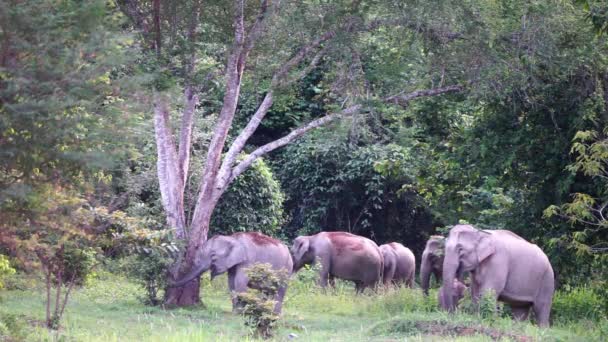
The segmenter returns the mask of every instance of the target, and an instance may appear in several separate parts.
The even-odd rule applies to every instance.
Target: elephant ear
[[[310,243],[309,239],[303,238],[304,239],[300,239],[299,244],[295,252],[295,256],[296,260],[301,260],[306,252],[308,252],[308,251],[310,247]]]
[[[246,251],[242,243],[234,239],[230,239],[229,245],[230,250],[225,260],[228,269],[232,267],[245,261],[246,259]]]
[[[495,251],[495,247],[490,234],[484,232],[480,232],[480,238],[477,246],[478,262],[480,263],[487,258],[492,255]]]

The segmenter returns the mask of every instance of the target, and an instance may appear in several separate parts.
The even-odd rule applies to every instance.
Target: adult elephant
[[[430,285],[430,279],[432,273],[434,275],[437,282],[441,282],[443,269],[444,255],[444,246],[445,240],[444,236],[432,235],[427,242],[421,258],[420,279],[422,289],[424,294],[428,296],[428,292]]]
[[[300,236],[295,239],[291,250],[294,262],[294,271],[301,269],[304,265],[312,264],[318,259],[321,265],[319,283],[321,287],[326,287],[330,277],[353,281],[358,293],[369,287],[373,286],[382,280],[383,264],[383,258],[379,248],[375,242],[364,237],[344,232],[321,232],[315,235],[305,236]]]
[[[519,236],[507,230],[479,230],[469,225],[457,225],[451,229],[445,247],[445,257],[443,267],[444,309],[452,310],[456,307],[453,298],[453,281],[458,271],[469,271],[471,275],[471,293],[473,302],[477,304],[481,295],[490,291],[500,300],[511,306],[514,317],[519,320],[527,319],[531,307],[534,311],[539,326],[548,326],[554,288],[554,273],[546,254],[536,245],[528,242]]]
[[[247,291],[248,285],[247,267],[257,263],[269,263],[274,270],[283,270],[290,274],[293,268],[293,262],[288,247],[278,240],[257,232],[241,232],[229,236],[219,235],[214,236],[205,242],[196,255],[193,270],[181,280],[175,282],[170,286],[181,286],[210,269],[212,279],[218,275],[228,272],[228,285],[232,295],[233,310],[238,311],[240,307],[235,294]],[[278,289],[274,313],[281,313],[282,303],[287,286]]]
[[[397,242],[393,242],[381,245],[379,248],[383,256],[384,262],[383,281],[385,285],[394,284],[396,285],[405,284],[410,287],[413,287],[416,264],[414,255],[410,249]]]

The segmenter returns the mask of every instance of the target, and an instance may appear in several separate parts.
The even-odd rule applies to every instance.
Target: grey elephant
[[[421,258],[420,279],[422,289],[424,294],[428,296],[428,292],[430,285],[430,277],[433,273],[437,282],[441,282],[442,272],[443,272],[444,248],[445,238],[442,236],[432,235],[427,242]]]
[[[257,232],[244,232],[234,234],[229,236],[217,235],[206,241],[197,253],[192,271],[182,279],[170,285],[173,286],[181,286],[210,269],[212,278],[228,271],[228,285],[232,295],[233,310],[238,311],[240,307],[235,294],[247,291],[248,285],[248,277],[245,270],[248,266],[258,263],[269,263],[274,270],[284,270],[287,274],[291,274],[293,267],[292,259],[288,247],[278,240]],[[276,300],[275,313],[280,313],[287,286],[279,288]]]
[[[375,242],[364,237],[344,232],[321,232],[315,235],[305,236],[300,236],[295,239],[291,250],[294,262],[294,271],[298,272],[304,265],[313,264],[317,259],[321,264],[319,286],[326,287],[330,278],[338,278],[354,282],[358,293],[362,291],[367,287],[371,287],[378,283],[382,280],[383,264],[383,258],[379,248]]]
[[[464,298],[466,292],[468,288],[465,284],[457,279],[454,279],[453,283],[452,300],[455,306],[457,306],[462,298]],[[442,307],[446,306],[445,299],[445,294],[443,286],[439,288],[437,297],[439,305]]]
[[[410,249],[397,242],[393,242],[381,245],[379,248],[383,256],[384,261],[383,282],[386,285],[392,284],[397,285],[404,284],[410,287],[413,287],[416,266],[415,257]]]
[[[554,290],[554,272],[546,254],[535,244],[530,243],[512,232],[507,230],[479,230],[469,225],[457,225],[450,230],[445,247],[445,257],[443,267],[444,308],[451,311],[456,307],[453,298],[453,281],[458,271],[469,271],[471,275],[471,294],[473,302],[477,304],[481,295],[490,291],[495,295],[497,300],[502,301],[511,306],[514,319],[523,320],[527,319],[531,307],[534,311],[539,326],[548,326]]]

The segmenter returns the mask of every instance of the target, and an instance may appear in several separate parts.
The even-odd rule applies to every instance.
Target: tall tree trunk
[[[193,280],[181,286],[167,288],[165,292],[164,304],[170,306],[185,306],[194,305],[200,303],[200,277],[195,277]],[[219,195],[216,199],[210,199],[202,203],[201,207],[197,207],[201,216],[199,221],[201,224],[198,228],[205,232],[203,239],[200,244],[206,241],[212,214],[216,206]],[[177,272],[169,275],[169,281],[176,281],[185,277],[194,266],[195,257],[198,247],[187,249],[183,261],[178,266]],[[200,245],[190,239],[189,245]]]

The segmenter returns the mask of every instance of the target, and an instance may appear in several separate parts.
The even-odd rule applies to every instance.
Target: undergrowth
[[[427,340],[490,341],[495,339],[537,341],[602,341],[608,334],[608,320],[584,305],[586,300],[595,303],[594,297],[579,291],[560,292],[556,294],[555,307],[567,312],[554,315],[551,329],[541,329],[527,322],[515,322],[504,312],[490,310],[484,315],[467,313],[464,309],[454,315],[438,310],[435,291],[425,298],[420,289],[398,288],[369,289],[357,296],[351,283],[337,280],[335,288],[321,289],[315,286],[314,270],[303,270],[301,275],[292,276],[284,303],[282,316],[276,327],[273,341],[350,341]],[[49,332],[39,323],[44,322],[44,298],[34,285],[1,291],[4,302],[0,304],[0,334],[14,335],[10,341],[252,341],[258,339],[250,335],[242,315],[232,313],[226,277],[222,275],[211,281],[207,275],[202,278],[201,293],[204,305],[170,310],[144,305],[140,302],[141,287],[121,276],[99,270],[96,278],[86,287],[75,291],[72,304],[66,309],[65,320],[58,331]]]

